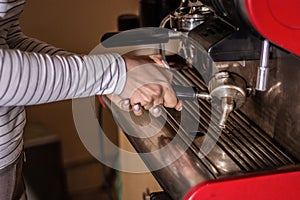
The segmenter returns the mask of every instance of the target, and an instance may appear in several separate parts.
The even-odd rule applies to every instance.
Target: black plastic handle
[[[112,32],[104,34],[101,39],[102,45],[107,48],[118,47],[126,46],[143,45],[152,44],[167,43],[169,40],[169,31],[168,29],[158,28],[154,28],[151,27],[147,28],[141,28],[120,32]]]
[[[183,100],[195,100],[197,97],[196,98],[197,88],[193,87],[182,86],[176,85],[172,85],[172,87],[174,91],[175,92],[178,99]]]

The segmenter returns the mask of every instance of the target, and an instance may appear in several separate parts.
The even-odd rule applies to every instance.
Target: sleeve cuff
[[[126,82],[126,70],[127,72],[126,68],[126,64],[125,61],[122,56],[119,55],[116,59],[117,61],[119,73],[119,75],[115,89],[113,93],[118,95],[121,94],[124,89]]]

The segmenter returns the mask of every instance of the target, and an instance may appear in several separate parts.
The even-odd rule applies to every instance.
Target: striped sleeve
[[[92,55],[86,56],[71,55],[67,56],[56,55],[52,56],[47,54],[28,52],[18,50],[0,49],[0,106],[27,105],[38,104],[74,98],[114,93],[118,94],[122,91],[125,81],[120,78],[125,72],[125,64],[123,59],[117,54]]]

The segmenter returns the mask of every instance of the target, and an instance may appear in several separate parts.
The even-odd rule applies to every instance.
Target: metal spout
[[[267,87],[267,83],[269,71],[268,63],[269,59],[269,42],[268,40],[264,40],[263,42],[261,54],[260,66],[258,69],[257,75],[256,90],[261,91],[266,91]]]
[[[232,97],[226,97],[222,99],[222,114],[219,122],[219,126],[222,128],[224,128],[227,120],[229,116],[230,113],[234,110],[235,106],[235,105],[234,101]]]

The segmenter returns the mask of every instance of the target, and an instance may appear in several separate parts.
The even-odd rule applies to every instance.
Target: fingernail
[[[124,110],[129,110],[130,106],[130,100],[128,99],[124,99],[126,100],[122,100],[121,104],[121,108]]]
[[[140,110],[140,105],[137,104],[133,106],[133,110],[137,112]]]
[[[123,106],[129,106],[130,102],[127,98],[126,100],[123,100]]]
[[[182,111],[182,106],[178,108],[178,111]]]
[[[161,111],[159,107],[155,107],[154,109],[153,107],[152,113],[156,115],[160,113],[160,111]]]
[[[166,69],[170,69],[170,67],[168,63],[164,60],[162,60],[162,62],[164,66]]]

